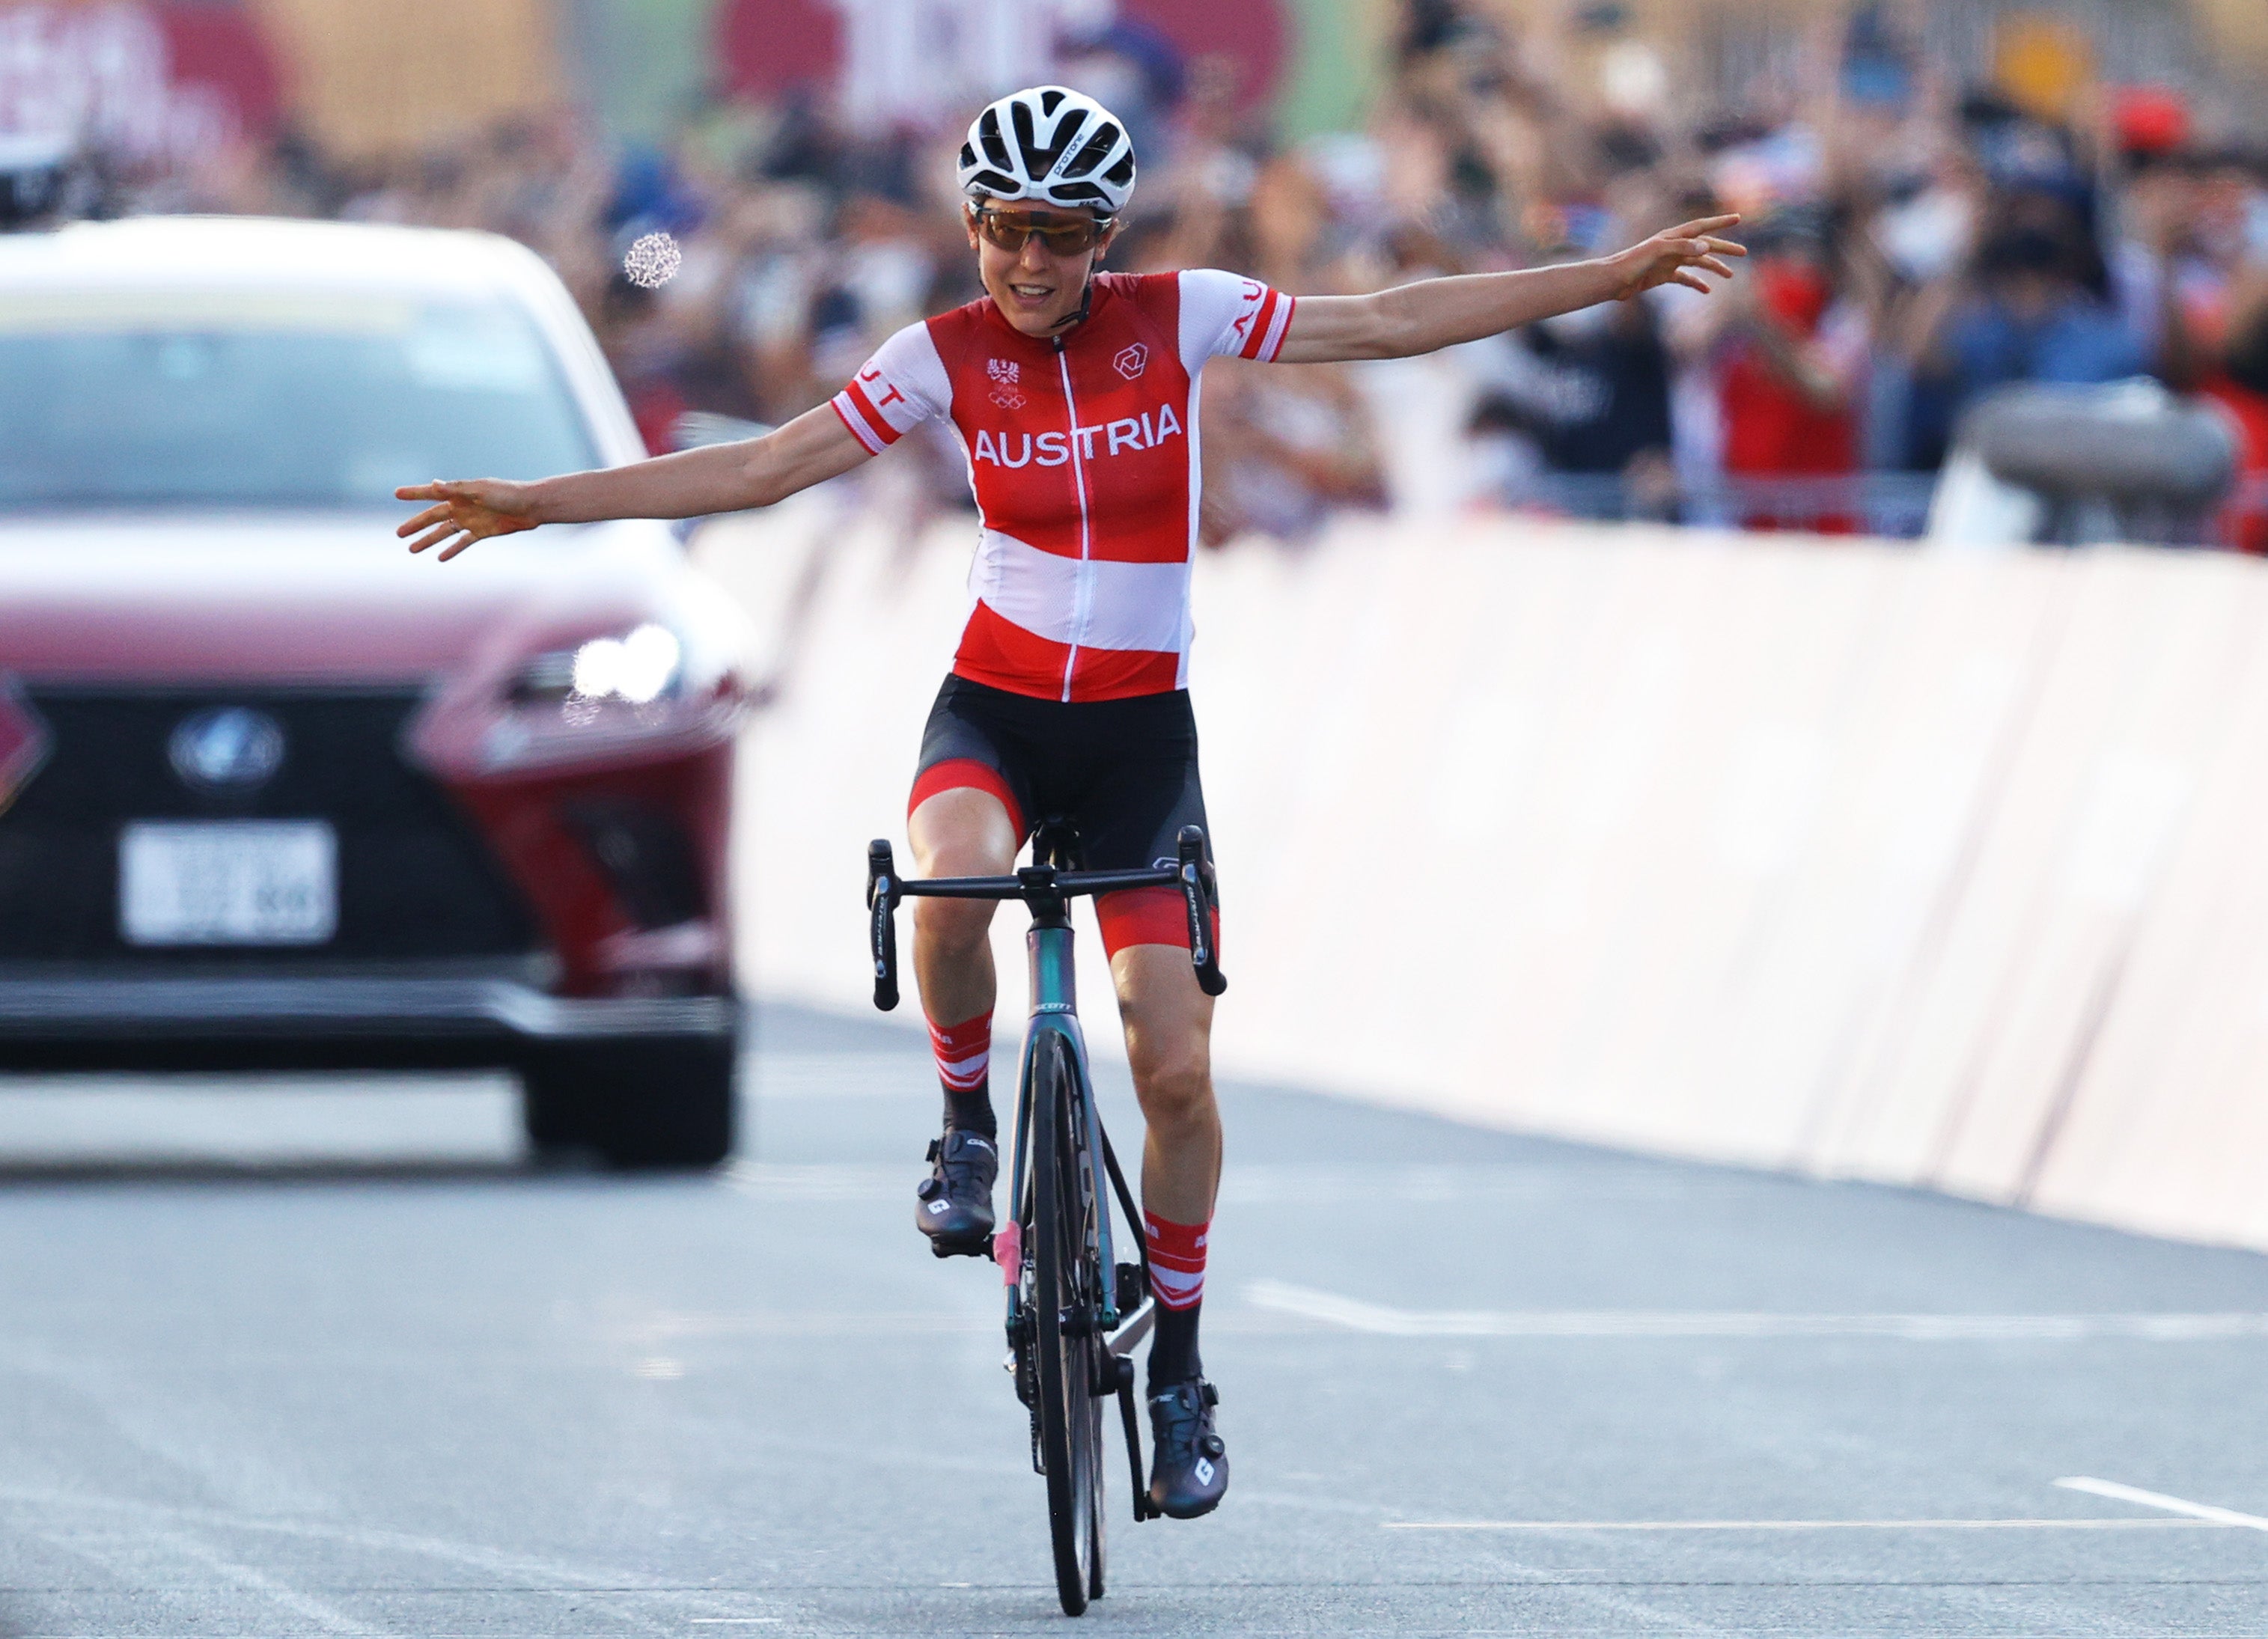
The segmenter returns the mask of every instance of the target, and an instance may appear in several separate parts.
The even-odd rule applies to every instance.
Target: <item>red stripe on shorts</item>
[[[1099,897],[1096,910],[1107,953],[1114,956],[1120,949],[1137,944],[1163,944],[1189,949],[1187,904],[1182,891],[1174,887],[1155,886],[1123,890]],[[1212,937],[1217,960],[1219,948],[1219,915],[1217,908],[1211,912]]]
[[[973,758],[954,758],[943,760],[919,771],[907,805],[909,817],[927,799],[946,790],[972,789],[986,792],[996,797],[1005,808],[1020,840],[1027,833],[1020,806],[1005,779],[991,766]]]

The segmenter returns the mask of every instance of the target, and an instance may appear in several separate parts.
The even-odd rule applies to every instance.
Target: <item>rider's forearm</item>
[[[628,518],[676,518],[701,517],[769,504],[782,497],[765,458],[764,439],[747,443],[712,445],[641,460],[622,467],[572,473],[526,484],[525,515],[540,523],[582,523]]]
[[[1378,357],[1409,356],[1489,336],[1546,318],[1624,296],[1631,277],[1617,258],[1600,259],[1503,273],[1440,277],[1392,288],[1372,298],[1378,312]]]

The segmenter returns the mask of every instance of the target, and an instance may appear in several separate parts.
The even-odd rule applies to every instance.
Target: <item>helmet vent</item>
[[[1072,158],[1062,166],[1062,174],[1067,178],[1083,177],[1094,172],[1108,159],[1121,134],[1116,126],[1104,123],[1098,126],[1094,133]]]
[[[987,108],[980,117],[976,133],[986,159],[997,170],[1005,172],[1015,169],[1013,158],[1001,129],[997,108]]]
[[[1035,135],[1030,109],[1020,104],[1011,110],[1018,146],[1023,152],[1026,170],[1036,180],[1052,175],[1064,151],[1085,121],[1067,119],[1058,124],[1057,142],[1043,144]]]

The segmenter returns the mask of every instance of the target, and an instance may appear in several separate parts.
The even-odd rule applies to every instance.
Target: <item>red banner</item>
[[[202,156],[244,137],[263,138],[275,132],[284,98],[276,58],[255,21],[233,5],[110,0],[103,4],[0,4],[0,133],[68,136],[134,160],[176,161]]]

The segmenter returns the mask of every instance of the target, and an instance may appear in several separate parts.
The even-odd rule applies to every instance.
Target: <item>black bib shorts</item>
[[[1064,702],[1020,695],[950,675],[940,688],[924,731],[908,813],[940,791],[955,789],[983,790],[1001,802],[1021,840],[1047,820],[1066,820],[1079,832],[1085,867],[1097,871],[1141,869],[1175,859],[1181,827],[1206,823],[1198,767],[1197,738],[1189,694],[1184,689],[1105,701]],[[1155,886],[1103,895],[1096,903],[1107,951],[1147,943],[1189,948],[1185,903],[1178,889]]]

